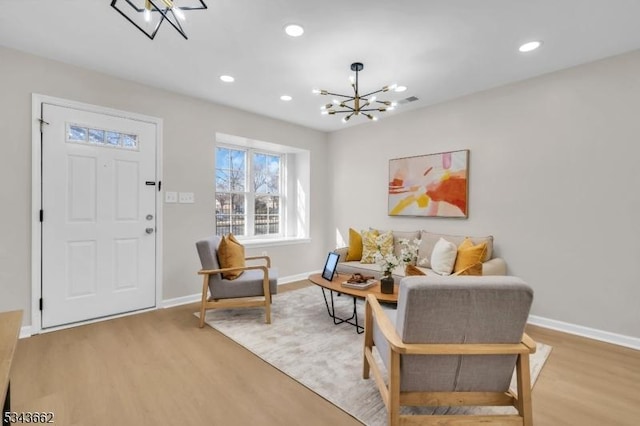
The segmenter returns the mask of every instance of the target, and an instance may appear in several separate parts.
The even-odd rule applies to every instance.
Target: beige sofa
[[[436,243],[441,237],[459,246],[468,237],[476,244],[487,242],[487,250],[482,265],[482,275],[506,275],[506,263],[502,258],[494,257],[493,242],[493,236],[476,237],[433,233],[423,230],[416,231],[392,231],[394,247],[394,254],[399,257],[401,250],[400,239],[410,239],[408,240],[420,239],[421,241],[418,252],[418,256],[417,267],[427,275],[436,274],[430,268],[430,264],[431,254]],[[371,264],[358,261],[346,261],[348,247],[342,247],[335,250],[340,256],[339,262],[336,269],[338,273],[348,274],[361,273],[367,275],[372,275],[378,280],[381,276],[380,266],[375,263]],[[405,276],[404,266],[398,266],[393,273],[394,277],[401,278]],[[381,230],[380,233],[386,232]]]

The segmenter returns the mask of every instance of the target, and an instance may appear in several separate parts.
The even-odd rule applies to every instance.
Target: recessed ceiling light
[[[395,92],[403,92],[407,90],[407,87],[405,86],[398,86],[395,88]]]
[[[235,80],[235,78],[231,76],[227,75],[221,75],[220,78],[221,81],[228,83],[234,82]]]
[[[292,24],[285,26],[284,31],[285,29],[286,34],[292,37],[297,37],[301,36],[304,32],[304,30],[302,26],[295,24]]]
[[[532,51],[537,49],[541,46],[542,42],[540,41],[532,41],[524,44],[519,47],[519,51],[524,53]]]
[[[282,101],[291,101],[292,99],[292,97],[288,95],[284,95],[280,96],[280,98]]]

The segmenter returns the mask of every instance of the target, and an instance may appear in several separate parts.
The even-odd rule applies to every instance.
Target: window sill
[[[280,246],[300,244],[307,244],[311,242],[311,238],[307,238],[285,237],[287,238],[269,239],[242,239],[238,238],[241,244],[248,248],[256,248],[276,246]]]

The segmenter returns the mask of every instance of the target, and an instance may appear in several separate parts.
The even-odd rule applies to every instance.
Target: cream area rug
[[[348,324],[334,325],[327,312],[321,289],[315,285],[298,290],[283,293],[274,296],[272,308],[272,325],[264,324],[264,309],[254,308],[227,310],[209,310],[205,319],[208,325],[221,332],[267,362],[350,414],[368,426],[386,425],[386,410],[372,376],[369,380],[362,379],[363,334],[357,334],[355,328]],[[473,413],[516,413],[512,407],[483,408],[467,407],[445,408],[413,408],[403,407],[403,412],[444,414]],[[550,346],[539,343],[537,351],[531,358],[532,383],[534,383],[551,350]],[[353,298],[343,295],[335,298],[337,316],[350,317],[353,307]],[[363,303],[358,301],[359,324],[364,324],[363,314],[364,308]]]

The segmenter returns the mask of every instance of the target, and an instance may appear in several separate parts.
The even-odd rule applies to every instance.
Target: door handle
[[[145,232],[148,234],[152,234],[154,232],[154,228],[149,227],[145,229]]]

